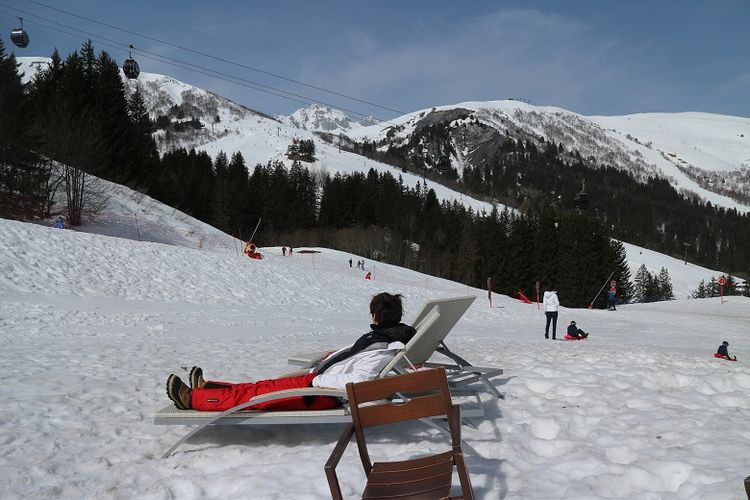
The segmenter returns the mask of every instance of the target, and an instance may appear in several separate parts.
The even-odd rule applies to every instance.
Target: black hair
[[[370,305],[370,312],[374,317],[375,321],[381,326],[392,326],[400,323],[403,314],[402,303],[400,294],[391,294],[386,292],[382,292],[373,296]]]

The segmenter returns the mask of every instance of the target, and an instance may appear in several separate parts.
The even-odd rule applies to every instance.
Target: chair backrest
[[[412,324],[417,330],[428,321],[433,311],[438,311],[439,318],[426,328],[426,330],[419,338],[415,337],[407,344],[405,356],[414,365],[422,364],[428,360],[475,300],[476,296],[461,297],[435,300],[428,302],[417,316]]]
[[[416,333],[404,348],[397,352],[392,360],[384,367],[378,378],[386,377],[396,367],[410,362],[406,361],[407,355],[411,356],[411,351],[417,346],[418,348],[423,341],[423,337],[428,336],[431,328],[440,318],[440,314],[438,308],[433,308],[425,318],[415,327]]]
[[[452,406],[451,396],[444,368],[415,371],[407,374],[346,385],[355,433],[363,465],[368,472],[372,467],[367,450],[364,429],[371,427],[439,416],[445,416],[448,420],[453,447],[460,447],[460,414]]]

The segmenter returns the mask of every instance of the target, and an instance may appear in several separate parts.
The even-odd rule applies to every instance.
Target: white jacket
[[[385,343],[381,342],[372,344],[353,356],[332,365],[322,374],[316,376],[311,383],[315,387],[334,388],[344,390],[347,383],[371,380],[377,377],[383,369],[393,358],[399,350],[405,347],[403,343],[397,342]],[[329,355],[325,359],[351,347],[348,346]]]
[[[543,303],[545,308],[545,312],[554,312],[558,311],[560,303],[557,295],[556,291],[545,291],[544,294]]]

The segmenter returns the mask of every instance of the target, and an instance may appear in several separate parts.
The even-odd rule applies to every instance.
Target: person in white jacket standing
[[[546,319],[545,334],[545,338],[549,340],[549,330],[550,324],[552,321],[552,339],[556,341],[556,328],[558,316],[558,311],[560,303],[554,286],[550,286],[548,290],[545,291],[543,301]]]

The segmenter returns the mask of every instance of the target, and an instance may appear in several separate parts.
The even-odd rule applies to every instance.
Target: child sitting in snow
[[[724,359],[736,361],[736,356],[732,357],[728,354],[728,345],[729,345],[728,341],[723,341],[721,345],[719,347],[716,354],[714,356],[718,358],[724,358]]]
[[[575,321],[571,321],[571,322],[567,329],[567,337],[575,339],[583,339],[588,337],[588,334],[582,330],[578,328]]]

